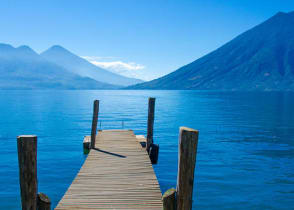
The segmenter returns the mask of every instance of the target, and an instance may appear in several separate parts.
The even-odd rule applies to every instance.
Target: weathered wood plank
[[[63,197],[56,208],[57,210],[76,209],[162,209],[161,191],[148,155],[145,148],[140,145],[133,131],[121,130],[103,130],[103,132],[99,132],[96,138],[96,143],[95,148],[91,150],[84,164],[68,190]]]

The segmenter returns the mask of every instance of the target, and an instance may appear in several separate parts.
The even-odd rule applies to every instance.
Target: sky
[[[269,18],[279,11],[287,12],[294,11],[294,0],[180,0],[176,1],[168,0],[106,0],[80,1],[76,0],[20,1],[13,0],[9,1],[0,0],[0,43],[6,43],[14,46],[27,45],[39,53],[54,45],[60,45],[74,53],[88,60],[94,64],[117,73],[146,80],[154,79],[174,71],[180,67],[187,64],[216,49],[240,34]]]

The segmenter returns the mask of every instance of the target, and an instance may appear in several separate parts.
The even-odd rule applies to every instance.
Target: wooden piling
[[[192,210],[192,196],[193,192],[194,174],[197,150],[198,140],[198,131],[196,130],[184,127],[180,127],[179,138],[179,149],[178,153],[179,157],[178,162],[178,166],[177,189],[177,210]]]
[[[148,107],[148,116],[147,133],[147,140],[146,149],[149,154],[150,147],[152,143],[153,145],[153,133],[154,119],[155,103],[155,98],[149,98]]]
[[[51,210],[51,201],[49,197],[45,194],[43,193],[39,193],[37,197],[37,209],[40,210]]]
[[[85,136],[83,142],[83,152],[84,154],[88,154],[90,150],[91,146],[91,140],[89,136]]]
[[[91,148],[95,148],[95,141],[96,137],[97,125],[98,120],[99,104],[99,100],[95,100],[94,102],[93,109],[93,116],[92,123],[91,138]]]
[[[157,144],[151,144],[149,154],[150,159],[152,164],[157,164],[158,160],[159,150],[159,145]]]
[[[162,197],[163,205],[163,210],[176,210],[176,190],[174,188],[170,188],[172,189],[167,190]]]
[[[20,189],[21,193],[22,210],[37,210],[37,136],[31,135],[23,135],[17,137],[18,158],[19,164]]]

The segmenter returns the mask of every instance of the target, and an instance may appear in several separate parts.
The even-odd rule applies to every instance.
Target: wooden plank
[[[125,130],[103,130],[103,132],[99,132],[96,138],[95,148],[91,150],[86,160],[78,174],[56,208],[57,210],[76,209],[162,209],[161,191],[148,155],[145,148],[140,145],[133,131]]]

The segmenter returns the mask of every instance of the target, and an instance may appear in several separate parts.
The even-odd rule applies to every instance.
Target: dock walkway
[[[84,137],[83,146],[83,152],[88,155],[82,167],[65,194],[55,209],[59,210],[76,209],[81,209],[85,210],[94,209],[137,209],[192,210],[194,177],[198,140],[198,131],[187,127],[179,127],[178,165],[177,184],[176,188],[170,188],[162,195],[160,189],[152,164],[157,164],[159,151],[159,145],[154,143],[153,136],[154,115],[155,107],[155,98],[149,98],[148,103],[147,138],[141,135],[137,137],[132,130],[100,130],[97,136],[97,128],[99,108],[99,100],[94,100],[91,136]],[[38,192],[37,171],[37,136],[33,135],[19,135],[17,139],[19,174],[22,210],[51,210],[51,199],[44,193]]]
[[[87,158],[78,174],[69,188],[57,206],[56,210],[75,209],[162,209],[162,196],[158,182],[148,155],[145,148],[143,148],[132,131],[128,130],[104,130],[99,132],[96,138],[95,148],[90,150]]]

